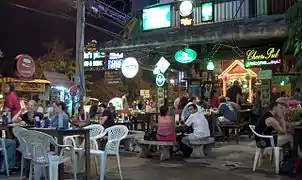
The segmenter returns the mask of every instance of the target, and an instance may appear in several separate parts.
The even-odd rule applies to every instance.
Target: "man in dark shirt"
[[[100,123],[101,124],[106,128],[114,125],[114,118],[113,114],[109,111],[105,104],[102,104],[98,107],[100,107],[101,118],[99,119],[101,120]]]
[[[239,87],[239,83],[236,79],[236,82],[235,80],[232,87],[228,89],[227,93],[227,97],[230,98],[230,101],[236,103],[240,105],[241,104],[240,99],[242,95],[242,90],[240,86]]]

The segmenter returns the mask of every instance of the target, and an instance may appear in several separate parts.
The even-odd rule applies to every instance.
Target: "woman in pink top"
[[[168,115],[168,107],[164,106],[161,106],[160,109],[160,114],[158,120],[157,133],[156,137],[157,141],[174,141],[176,140],[175,123],[174,117],[170,115]]]

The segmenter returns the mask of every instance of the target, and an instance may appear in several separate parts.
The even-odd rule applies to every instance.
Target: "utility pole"
[[[76,6],[77,8],[77,15],[76,34],[76,77],[81,89],[80,103],[83,103],[86,95],[85,84],[84,65],[84,40],[85,20],[85,0],[77,0]]]

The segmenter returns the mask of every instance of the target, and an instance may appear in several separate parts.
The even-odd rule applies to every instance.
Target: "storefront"
[[[253,70],[245,68],[242,60],[235,60],[232,64],[223,71],[218,77],[222,82],[222,88],[223,86],[222,93],[225,97],[227,93],[227,91],[232,85],[234,81],[239,81],[240,84],[242,89],[243,95],[246,98],[244,99],[250,103],[254,102],[253,101],[253,82],[255,82],[258,75]]]

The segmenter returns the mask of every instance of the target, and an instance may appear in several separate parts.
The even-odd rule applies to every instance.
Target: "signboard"
[[[15,89],[16,91],[31,92],[44,92],[45,90],[45,84],[31,83],[14,83],[15,85]]]
[[[143,31],[158,29],[162,28],[166,28],[171,27],[172,18],[171,17],[171,5],[164,5],[160,6],[150,8],[144,9],[143,10]]]
[[[193,25],[193,5],[192,1],[187,0],[182,2],[181,3],[179,8],[180,16],[180,26],[189,26]]]
[[[272,79],[272,70],[262,70],[258,72],[258,78],[261,80],[268,80]]]
[[[279,48],[270,47],[272,48],[264,49],[265,50],[257,49],[250,49],[245,52],[244,60],[244,64],[245,68],[259,67],[271,65],[278,65],[282,63],[281,58],[281,49]]]
[[[104,68],[104,60],[106,56],[107,55],[103,52],[95,51],[97,52],[84,52],[84,69],[87,71],[92,71],[103,70]]]
[[[163,57],[162,56],[158,62],[157,61],[156,67],[161,73],[165,73],[168,68],[169,68],[171,64],[168,62],[170,61],[168,61]]]
[[[212,2],[205,2],[207,3],[203,3],[201,6],[202,15],[201,19],[203,23],[204,22],[214,21],[214,3]]]
[[[157,107],[158,109],[162,106],[164,105],[165,93],[165,92],[164,88],[160,87],[158,87],[157,90]]]
[[[121,83],[121,72],[119,71],[106,71],[104,75],[104,78],[107,80],[108,84],[116,84]]]
[[[268,107],[270,103],[271,89],[271,81],[269,80],[262,80],[261,83],[261,103],[263,108],[264,108]]]
[[[140,90],[140,96],[144,97],[145,98],[150,98],[150,90]]]
[[[175,60],[180,63],[184,64],[192,62],[197,58],[197,54],[194,50],[187,48],[180,50],[175,53]]]
[[[135,77],[139,70],[139,65],[136,59],[132,57],[128,57],[130,58],[126,58],[123,62],[121,67],[122,73],[126,78],[131,78]]]
[[[164,75],[162,73],[158,73],[160,74],[157,74],[156,79],[156,84],[159,88],[160,87],[164,86],[166,80]]]
[[[36,69],[35,68],[35,63],[33,59],[28,55],[18,55],[16,58],[17,62],[16,67],[18,75],[23,78],[31,78],[34,74]]]

